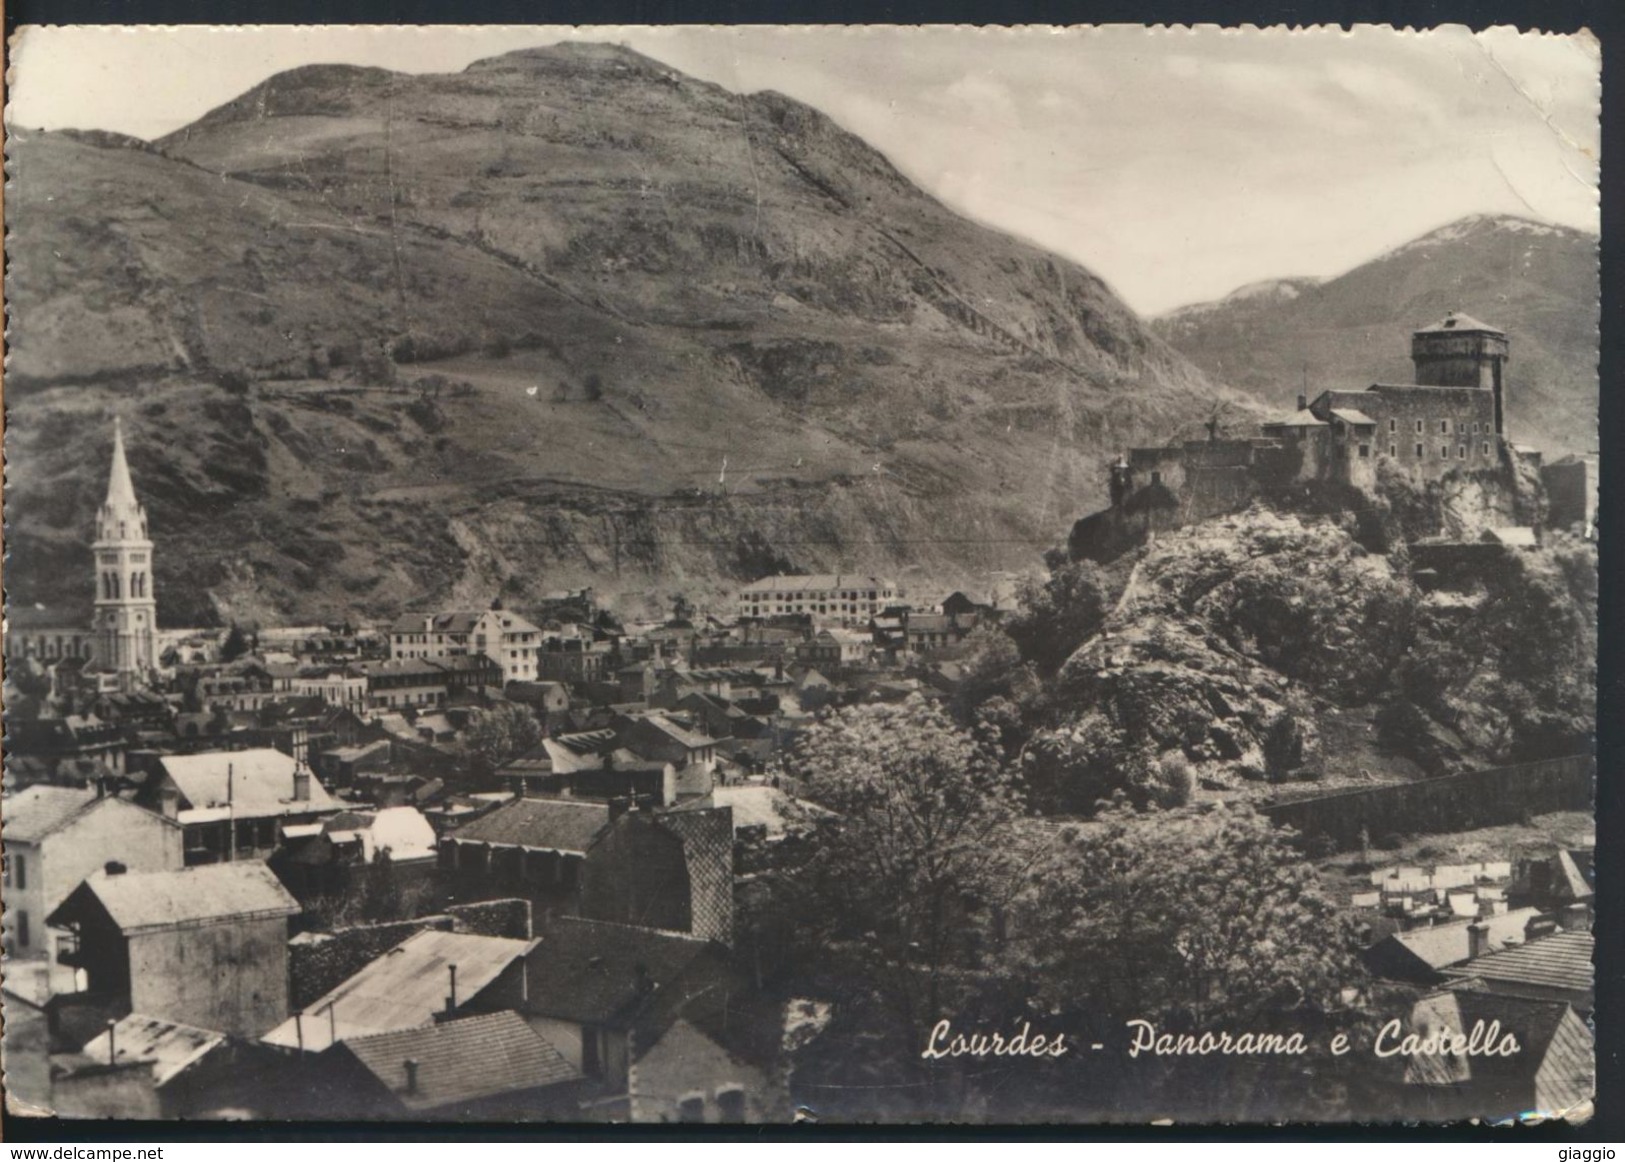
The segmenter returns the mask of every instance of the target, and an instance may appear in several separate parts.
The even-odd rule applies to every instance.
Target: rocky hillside
[[[1473,216],[1443,227],[1330,280],[1287,279],[1245,287],[1217,302],[1182,308],[1154,321],[1152,328],[1218,380],[1251,391],[1281,406],[1290,406],[1306,379],[1310,394],[1329,388],[1357,390],[1377,381],[1410,382],[1409,332],[1458,309],[1505,329],[1512,343],[1508,398],[1509,424],[1513,438],[1555,454],[1594,450],[1597,446],[1598,238],[1578,230],[1507,216]]]
[[[774,93],[732,94],[618,47],[575,45],[510,54],[443,76],[324,65],[285,72],[155,144],[100,134],[16,133],[10,163],[9,586],[15,599],[61,605],[88,597],[83,544],[100,487],[110,415],[124,415],[136,482],[152,510],[163,620],[385,614],[407,603],[525,596],[575,583],[630,592],[681,584],[703,593],[771,567],[925,569],[942,576],[1028,563],[1063,521],[1099,503],[1103,461],[1124,444],[1165,435],[1243,397],[1212,383],[1147,328],[1089,271],[954,215],[820,113]]]

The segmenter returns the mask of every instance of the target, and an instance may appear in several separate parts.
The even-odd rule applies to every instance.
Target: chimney
[[[95,797],[98,799],[105,798],[107,791],[107,779],[100,776],[94,779]]]
[[[457,965],[453,963],[448,965],[450,987],[447,1002],[446,1010],[448,1014],[455,1013],[457,1006]]]
[[[1467,926],[1468,938],[1469,960],[1476,959],[1489,951],[1489,925],[1479,921],[1474,921]]]
[[[104,871],[107,876],[116,876],[125,874],[127,868],[124,863],[117,861],[107,861],[104,866]]]
[[[608,803],[609,811],[609,820],[613,823],[630,810],[632,805],[631,797],[625,796],[615,796],[610,798]]]
[[[106,1024],[109,1046],[109,1066],[116,1066],[117,1062],[116,1035],[116,1020],[108,1019]]]
[[[293,797],[296,802],[308,802],[311,797],[311,773],[302,762],[297,765],[293,775]]]
[[[1308,400],[1306,393],[1299,393],[1297,397],[1297,410],[1302,411],[1307,409]]]
[[[1591,918],[1589,906],[1582,902],[1576,902],[1564,906],[1560,914],[1559,923],[1561,930],[1570,932],[1591,931]]]
[[[406,1078],[406,1092],[414,1094],[418,1091],[418,1077],[419,1061],[409,1058],[403,1062]]]

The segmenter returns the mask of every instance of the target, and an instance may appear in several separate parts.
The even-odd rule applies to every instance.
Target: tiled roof
[[[82,1048],[80,1054],[94,1064],[108,1064],[110,1048],[116,1052],[118,1065],[144,1061],[153,1062],[153,1082],[160,1087],[227,1039],[224,1034],[141,1014],[131,1014],[118,1021],[112,1032],[111,1047],[108,1032],[102,1032]]]
[[[128,872],[110,876],[101,871],[88,878],[83,886],[93,893],[123,934],[199,922],[249,916],[287,916],[299,913],[299,905],[265,864],[256,860],[207,865],[167,872]]]
[[[1346,423],[1357,426],[1375,426],[1376,421],[1364,413],[1354,409],[1338,408],[1332,408],[1330,414]]]
[[[1589,991],[1593,988],[1594,974],[1593,958],[1594,938],[1589,931],[1564,931],[1534,940],[1520,946],[1487,954],[1473,960],[1462,970],[1483,981],[1575,991]]]
[[[896,590],[896,583],[888,579],[871,576],[828,574],[824,575],[792,575],[763,578],[743,588],[742,594],[851,589],[855,590],[886,589]]]
[[[1420,1054],[1409,1057],[1406,1080],[1413,1084],[1459,1084],[1471,1080],[1527,1078],[1546,1068],[1556,1068],[1566,1075],[1590,1073],[1594,1068],[1593,1048],[1579,1019],[1564,1020],[1572,1012],[1565,1002],[1522,999],[1485,992],[1461,991],[1429,995],[1419,1000],[1412,1013],[1412,1025],[1444,1026],[1455,1034],[1470,1034],[1478,1022],[1486,1028],[1497,1021],[1503,1034],[1515,1036],[1520,1051],[1507,1056],[1497,1054],[1471,1055]],[[1547,1058],[1555,1054],[1559,1060],[1548,1062]]]
[[[630,1013],[649,994],[667,987],[705,952],[709,942],[697,937],[622,924],[560,916],[551,921],[541,935],[541,946],[530,960],[528,1010],[538,1014],[581,1023],[605,1023]]]
[[[261,1038],[267,1045],[321,1051],[336,1041],[428,1025],[445,1009],[450,986],[450,965],[457,965],[457,996],[460,1004],[473,999],[515,961],[532,948],[536,942],[425,929],[374,960],[324,996],[305,1007],[303,1018],[291,1018]]]
[[[663,714],[648,714],[636,716],[636,720],[646,723],[688,749],[699,749],[716,744],[715,740],[709,737],[684,728]]]
[[[1431,968],[1439,969],[1467,961],[1470,955],[1468,923],[1450,923],[1427,928],[1416,929],[1396,934],[1393,938]],[[1539,915],[1538,909],[1529,907],[1485,918],[1483,922],[1488,926],[1489,948],[1499,948],[1507,938],[1521,938],[1529,921]],[[1477,971],[1480,960],[1475,962],[1475,976]]]
[[[13,795],[8,795],[0,803],[0,827],[6,841],[37,842],[64,826],[82,811],[97,801],[96,791],[36,785]]]
[[[410,1110],[439,1108],[507,1093],[577,1081],[582,1075],[555,1048],[512,1010],[457,1019],[426,1026],[345,1040],[345,1048]],[[405,1061],[416,1061],[416,1087],[408,1090]]]
[[[516,799],[457,829],[453,837],[459,841],[571,853],[584,853],[593,840],[610,821],[607,804],[564,800]]]
[[[1481,332],[1499,335],[1506,334],[1501,329],[1482,322],[1464,313],[1452,311],[1436,323],[1416,329],[1416,334]]]
[[[217,751],[185,756],[171,755],[160,758],[162,768],[179,789],[189,808],[225,807],[229,801],[237,818],[246,819],[339,809],[343,804],[330,796],[317,778],[311,776],[308,800],[294,799],[295,759],[273,748],[256,748],[239,751]]]

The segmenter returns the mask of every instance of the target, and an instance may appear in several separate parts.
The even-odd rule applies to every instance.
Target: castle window
[[[1424,447],[1420,442],[1414,445],[1415,458],[1420,459],[1424,457]]]
[[[1440,434],[1449,434],[1449,420],[1440,420]]]
[[[1458,421],[1457,428],[1457,434],[1459,435],[1466,434],[1467,426],[1465,421]]]
[[[1441,459],[1449,459],[1449,449],[1448,445],[1440,445],[1440,453]]]
[[[1389,430],[1391,434],[1397,431],[1397,419],[1393,418],[1389,418]]]
[[[1423,421],[1417,420],[1415,423],[1415,430],[1417,434],[1421,434],[1424,430]]]
[[[1465,444],[1458,445],[1457,454],[1458,459],[1466,459],[1467,449]]]
[[[1487,457],[1490,455],[1490,445],[1487,441],[1482,444],[1482,454]]]
[[[1397,444],[1389,444],[1388,455],[1392,458],[1397,458]]]

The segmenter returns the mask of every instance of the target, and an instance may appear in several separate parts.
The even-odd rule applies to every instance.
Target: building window
[[[1478,422],[1474,422],[1472,426],[1472,430],[1473,434],[1479,434],[1480,430],[1480,425]]]
[[[1449,459],[1449,449],[1448,445],[1440,445],[1440,453],[1441,459]]]
[[[1449,430],[1449,420],[1440,420],[1440,430],[1441,434],[1448,434]]]
[[[1390,444],[1388,450],[1388,455],[1392,458],[1397,458],[1397,444]]]
[[[1415,457],[1418,459],[1422,459],[1424,455],[1424,447],[1421,443],[1417,443],[1414,447]]]
[[[1466,458],[1467,448],[1465,444],[1458,445],[1457,454],[1458,459],[1464,460]]]
[[[1397,419],[1393,418],[1389,418],[1389,430],[1391,434],[1397,431]]]
[[[27,911],[17,911],[17,927],[19,944],[26,946],[31,945],[29,922],[29,917]]]
[[[678,1103],[679,1121],[683,1123],[697,1124],[705,1122],[705,1099],[702,1093],[689,1093],[681,1097]]]
[[[14,856],[16,888],[20,890],[27,889],[27,867],[25,858],[21,853]]]
[[[1466,434],[1467,426],[1465,421],[1458,421],[1457,428],[1457,435]]]
[[[1360,459],[1370,459],[1370,445],[1362,442],[1359,446],[1358,453]]]
[[[1487,457],[1490,455],[1490,445],[1487,441],[1482,444],[1482,454]]]
[[[1423,421],[1417,420],[1415,423],[1415,430],[1417,434],[1421,434],[1424,430]]]

